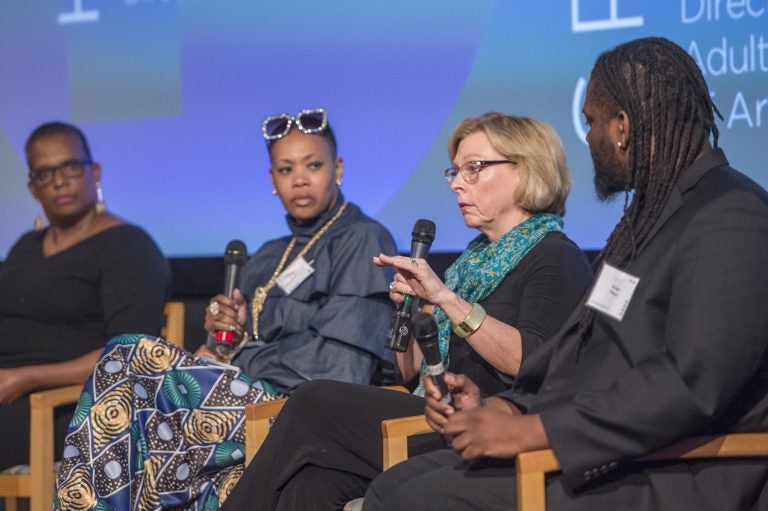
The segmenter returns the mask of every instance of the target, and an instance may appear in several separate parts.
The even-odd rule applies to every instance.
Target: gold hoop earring
[[[96,187],[97,201],[95,206],[95,210],[97,214],[103,214],[106,210],[106,204],[103,197],[103,192],[99,181],[96,182]]]

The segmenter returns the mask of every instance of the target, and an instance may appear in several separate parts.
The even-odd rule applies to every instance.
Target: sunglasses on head
[[[327,128],[327,114],[325,109],[319,108],[314,109],[306,109],[301,111],[294,116],[283,114],[268,117],[263,121],[262,128],[263,135],[266,140],[271,141],[279,139],[288,134],[294,125],[302,132],[308,134],[312,134],[320,132]]]

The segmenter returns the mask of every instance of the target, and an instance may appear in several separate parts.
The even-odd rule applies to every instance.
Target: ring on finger
[[[389,285],[389,290],[392,291],[394,287],[395,283],[393,280]]]
[[[213,316],[217,316],[220,312],[220,307],[219,302],[215,301],[213,301],[208,305],[208,310]]]

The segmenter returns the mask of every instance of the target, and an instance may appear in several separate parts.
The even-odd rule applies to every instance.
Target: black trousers
[[[463,461],[453,449],[442,449],[414,457],[389,469],[375,479],[366,492],[364,507],[365,511],[397,511],[412,509],[421,511],[474,510],[482,511],[495,510],[513,511],[516,507],[515,469],[514,460],[498,460],[484,459],[472,464]]]
[[[607,475],[591,486],[574,491],[566,485],[561,474],[547,477],[546,489],[547,511],[591,511],[600,510],[633,511],[768,511],[767,465],[763,459],[750,459],[673,461],[668,463],[643,464]],[[444,449],[411,458],[387,470],[371,483],[365,495],[364,511],[391,511],[412,510],[427,511],[514,511],[517,507],[516,480],[514,459],[498,459],[484,458],[472,463],[464,462],[454,450]]]
[[[325,511],[342,508],[347,501],[363,496],[368,485],[382,470],[382,439],[380,426],[381,420],[421,414],[424,410],[424,400],[413,395],[375,387],[328,381],[314,381],[300,385],[292,394],[271,429],[263,445],[224,504],[221,511],[268,510]],[[422,452],[443,444],[439,435],[427,435],[414,450]]]

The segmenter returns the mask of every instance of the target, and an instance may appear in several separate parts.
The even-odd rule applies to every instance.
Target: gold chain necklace
[[[263,309],[265,304],[268,292],[274,287],[279,276],[285,267],[287,260],[298,239],[294,236],[289,243],[284,252],[279,263],[272,276],[266,285],[255,288],[252,303],[252,322],[254,339],[258,339],[258,332],[259,316]],[[339,209],[337,213],[323,225],[295,257],[292,262],[302,258],[318,240],[333,224],[344,212],[347,206],[346,201]]]

